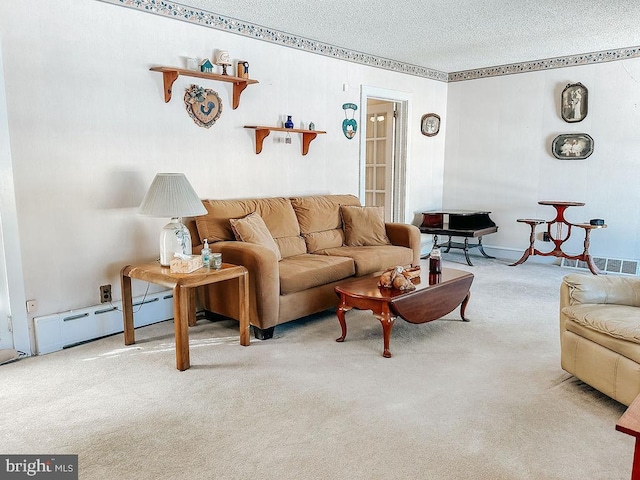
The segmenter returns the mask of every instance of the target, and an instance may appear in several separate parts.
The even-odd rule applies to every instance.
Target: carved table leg
[[[349,311],[352,307],[348,306],[346,302],[346,297],[343,295],[341,295],[341,302],[337,309],[337,316],[340,323],[342,335],[335,341],[339,342],[343,342],[345,340],[347,332],[347,328],[345,318],[345,312]]]
[[[468,246],[469,246],[468,242],[468,238],[465,237],[464,240],[464,245],[463,249],[466,260],[469,266],[473,266],[473,265],[470,259],[469,254]]]
[[[394,323],[395,317],[391,315],[388,311],[384,311],[375,317],[382,323],[383,333],[383,340],[384,344],[383,357],[390,358],[392,355],[389,348],[391,333]]]
[[[589,253],[590,239],[590,229],[585,229],[584,251],[582,255],[588,267],[592,274],[597,275],[599,274],[599,270],[594,263],[592,258]]]
[[[537,223],[528,221],[523,223],[529,223],[531,229],[530,236],[530,245],[519,260],[509,266],[514,266],[519,265],[523,263],[527,260],[530,255],[535,254],[535,249],[534,245],[535,239],[535,230]]]
[[[482,255],[486,257],[487,258],[496,258],[494,257],[489,255],[484,251],[482,243],[482,236],[478,237],[478,248]]]
[[[460,308],[460,314],[463,321],[467,322],[471,321],[469,319],[465,317],[465,310],[470,298],[470,292],[468,292],[466,296],[462,302]]]

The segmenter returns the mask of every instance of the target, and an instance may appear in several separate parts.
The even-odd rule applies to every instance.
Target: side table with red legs
[[[541,201],[538,204],[553,206],[556,210],[556,216],[553,220],[549,221],[538,219],[517,219],[518,222],[525,223],[530,226],[530,244],[519,260],[510,265],[513,266],[519,265],[525,262],[531,255],[548,256],[552,256],[581,261],[585,262],[591,272],[595,275],[599,273],[598,269],[594,263],[589,251],[591,230],[596,229],[606,228],[607,224],[599,225],[593,225],[589,223],[572,223],[566,220],[564,216],[565,210],[571,206],[584,206],[583,202]],[[581,254],[573,255],[568,254],[562,250],[562,246],[570,237],[574,227],[579,228],[584,230],[584,238],[583,251]],[[554,246],[553,250],[548,252],[543,252],[535,248],[534,244],[535,240],[535,234],[537,225],[543,224],[546,223],[547,227],[546,231]],[[555,225],[555,232],[552,232],[552,225]],[[566,236],[563,232],[566,225]]]

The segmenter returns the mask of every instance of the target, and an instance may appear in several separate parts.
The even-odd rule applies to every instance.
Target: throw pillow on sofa
[[[340,208],[342,217],[346,246],[369,246],[388,245],[391,243],[387,237],[384,218],[384,207],[373,207],[351,206],[342,205]]]
[[[280,251],[265,223],[261,216],[255,212],[238,219],[229,219],[230,224],[236,238],[236,240],[265,246],[271,250],[276,254],[278,261],[282,260],[282,256]]]

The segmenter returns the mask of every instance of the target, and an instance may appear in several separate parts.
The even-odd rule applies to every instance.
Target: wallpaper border
[[[506,75],[614,61],[640,57],[640,46],[537,60],[447,73],[432,69],[351,50],[299,36],[253,24],[204,10],[191,8],[170,0],[97,0],[104,2],[195,24],[252,38],[333,58],[444,82],[455,82]]]

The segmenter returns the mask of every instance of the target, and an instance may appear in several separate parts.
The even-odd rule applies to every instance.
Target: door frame
[[[412,94],[394,90],[366,85],[362,85],[360,95],[361,110],[360,115],[360,126],[366,125],[367,117],[367,99],[371,98],[397,103],[397,112],[394,143],[395,168],[393,175],[394,179],[393,200],[393,217],[390,221],[409,223],[414,219],[407,217],[406,207],[410,192],[407,180],[407,174],[410,164],[410,135],[408,135],[408,120],[411,112]],[[361,203],[364,205],[365,193],[366,145],[366,135],[361,133],[360,138],[359,167],[359,188],[358,193]],[[397,185],[402,185],[403,192],[398,191]]]

